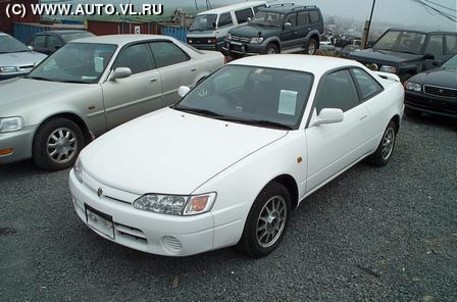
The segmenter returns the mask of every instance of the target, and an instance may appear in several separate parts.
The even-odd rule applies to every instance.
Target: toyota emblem
[[[102,188],[98,188],[98,189],[97,193],[99,197],[103,194],[103,189]]]

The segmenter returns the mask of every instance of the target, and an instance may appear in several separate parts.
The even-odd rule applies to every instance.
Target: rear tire
[[[394,122],[390,121],[383,135],[378,147],[375,152],[366,159],[371,164],[377,166],[383,166],[387,164],[391,157],[394,150],[395,143],[396,139],[396,127]]]
[[[33,143],[32,157],[36,165],[41,168],[46,170],[55,171],[65,169],[73,166],[81,150],[84,146],[84,137],[82,132],[76,123],[68,119],[59,117],[49,120],[39,127],[35,136]]]
[[[314,39],[309,39],[309,40],[305,47],[305,53],[309,55],[314,55],[316,52],[318,48],[318,45],[316,40]]]
[[[278,247],[284,236],[288,224],[291,206],[291,198],[289,193],[285,186],[276,182],[272,182],[263,189],[257,197],[252,206],[246,221],[242,237],[238,244],[238,249],[243,253],[252,258],[259,258],[268,255]]]

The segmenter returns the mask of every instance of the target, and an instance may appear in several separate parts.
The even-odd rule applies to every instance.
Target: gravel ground
[[[230,248],[185,258],[167,258],[138,252],[112,243],[98,236],[81,223],[72,209],[67,183],[68,171],[53,173],[38,171],[29,161],[0,167],[0,301],[453,301],[457,300],[457,127],[453,122],[437,118],[424,117],[411,120],[405,119],[399,135],[394,156],[386,167],[374,168],[361,163],[313,195],[294,212],[286,236],[279,249],[266,258],[255,260],[246,258]]]

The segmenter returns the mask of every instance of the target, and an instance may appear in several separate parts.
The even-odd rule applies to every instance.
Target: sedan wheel
[[[33,143],[33,158],[36,164],[41,168],[54,171],[72,167],[80,151],[84,145],[83,133],[76,123],[66,118],[55,118],[44,123],[38,130]]]
[[[262,257],[267,255],[276,249],[279,245],[286,231],[288,224],[291,200],[288,190],[281,183],[272,182],[262,190],[256,199],[248,215],[242,237],[237,247],[245,254],[251,257],[256,258]]]
[[[384,166],[390,159],[392,155],[394,149],[396,138],[396,134],[397,132],[395,124],[392,120],[388,125],[382,137],[382,139],[376,151],[369,157],[366,159],[372,164],[378,166]]]

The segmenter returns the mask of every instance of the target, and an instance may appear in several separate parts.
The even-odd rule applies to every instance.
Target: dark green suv
[[[320,36],[324,31],[324,27],[322,15],[319,9],[315,6],[297,6],[293,4],[279,4],[266,7],[260,8],[248,24],[230,30],[225,40],[225,44],[223,48],[226,54],[235,57],[247,55],[285,53],[304,51],[308,54],[314,54],[319,46]]]

